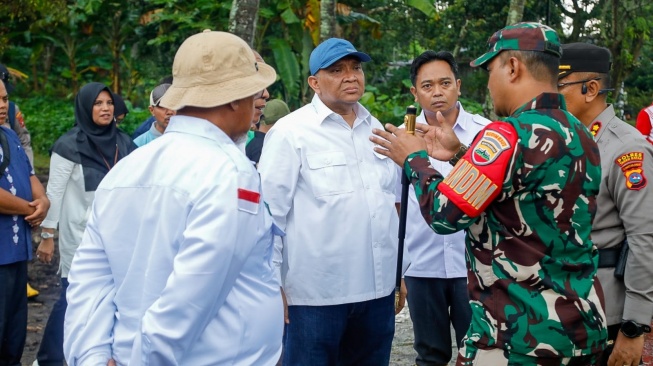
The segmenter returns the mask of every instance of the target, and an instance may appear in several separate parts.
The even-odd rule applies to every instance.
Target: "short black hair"
[[[558,56],[548,53],[536,51],[508,50],[500,53],[497,57],[502,57],[501,64],[505,64],[510,57],[516,57],[524,64],[530,73],[536,80],[550,82],[553,84],[557,84],[557,78],[559,71],[560,58]]]
[[[611,88],[611,79],[610,74],[605,73],[589,72],[575,72],[575,74],[578,74],[579,79],[591,79],[596,77],[600,77],[599,83],[601,87],[601,89],[607,89]],[[569,75],[572,74],[571,72]]]
[[[442,51],[436,52],[431,50],[427,50],[413,60],[410,71],[410,77],[412,85],[415,86],[416,80],[417,75],[420,69],[424,64],[434,61],[443,61],[449,64],[450,68],[454,75],[454,77],[457,81],[459,71],[458,66],[453,56],[450,52],[446,51]]]

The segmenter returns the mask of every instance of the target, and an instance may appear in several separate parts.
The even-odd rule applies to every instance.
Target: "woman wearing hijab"
[[[116,127],[114,115],[114,98],[110,89],[103,84],[93,82],[82,87],[75,100],[75,126],[55,142],[52,150],[47,195],[51,202],[51,208],[42,224],[42,241],[37,250],[37,258],[44,263],[50,263],[53,257],[54,247],[53,237],[55,228],[59,227],[59,242],[61,283],[62,287],[60,298],[54,306],[48,320],[34,366],[63,365],[63,332],[64,318],[67,305],[66,298],[67,278],[73,256],[82,238],[91,204],[96,190],[100,182],[116,163],[136,148],[130,137]]]

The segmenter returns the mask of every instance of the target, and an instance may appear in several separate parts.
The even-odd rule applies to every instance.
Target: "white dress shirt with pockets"
[[[315,95],[311,103],[279,120],[267,134],[259,167],[264,192],[275,222],[286,232],[286,236],[276,241],[275,263],[280,269],[280,276],[289,305],[303,305],[320,306],[360,302],[388,296],[394,290],[396,269],[398,216],[394,205],[394,192],[398,173],[392,160],[374,152],[370,138],[372,128],[384,128],[360,103],[354,109],[357,117],[351,128],[340,115],[332,111]]]

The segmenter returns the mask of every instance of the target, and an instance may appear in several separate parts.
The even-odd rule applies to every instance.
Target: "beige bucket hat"
[[[273,83],[276,79],[276,71],[268,65],[256,62],[252,49],[244,40],[232,34],[224,32],[206,30],[186,39],[179,48],[175,56],[173,64],[173,83],[161,99],[160,105],[171,110],[178,110],[186,106],[191,106],[207,108],[223,105],[258,93]]]

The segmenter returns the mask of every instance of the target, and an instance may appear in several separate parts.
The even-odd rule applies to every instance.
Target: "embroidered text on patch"
[[[615,163],[620,166],[620,167],[623,172],[626,179],[625,183],[627,188],[631,190],[639,190],[643,188],[647,185],[647,180],[644,174],[643,165],[644,154],[641,152],[630,152],[620,156],[620,157],[615,160]]]
[[[501,192],[506,173],[518,140],[515,128],[506,122],[492,122],[479,135],[472,144],[473,148],[468,151],[444,180],[436,188],[469,217],[477,217],[484,211]]]
[[[495,130],[485,130],[482,137],[476,145],[472,149],[472,159],[475,164],[480,165],[488,165],[497,159],[503,151],[510,149],[510,144],[506,138]]]
[[[487,202],[488,200],[499,187],[488,177],[466,160],[462,160],[445,179],[443,183],[448,186],[466,202],[474,208],[478,210],[481,206]]]

